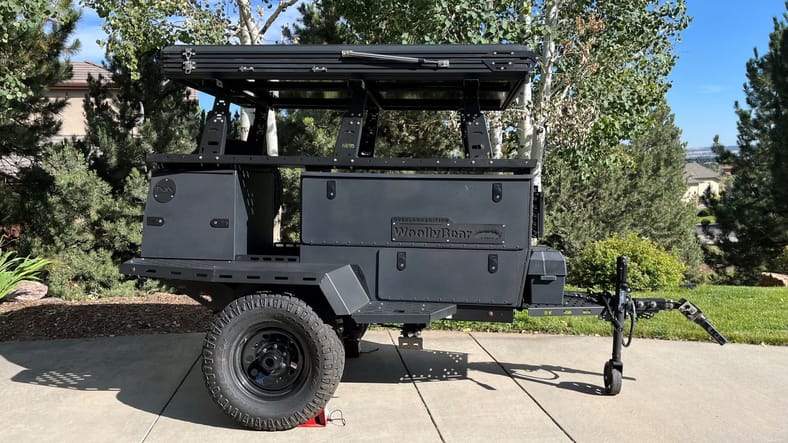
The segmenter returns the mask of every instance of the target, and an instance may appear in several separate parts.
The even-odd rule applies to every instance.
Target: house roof
[[[71,61],[72,71],[72,78],[64,81],[57,84],[53,89],[88,89],[88,75],[92,76],[97,79],[101,75],[108,84],[111,80],[112,72],[100,65],[89,61]],[[199,101],[198,91],[192,88],[187,88],[188,94],[187,99],[193,101]]]
[[[720,180],[721,178],[720,174],[700,164],[694,162],[690,162],[685,165],[685,170],[684,175],[687,180],[691,182],[696,181]]]
[[[54,88],[87,88],[88,83],[87,82],[89,75],[98,78],[101,74],[108,82],[111,77],[112,73],[100,65],[87,61],[71,61],[72,71],[73,75],[71,79],[66,80],[57,84]]]

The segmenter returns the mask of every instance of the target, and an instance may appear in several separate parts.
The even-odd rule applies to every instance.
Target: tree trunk
[[[250,0],[236,0],[239,12],[239,30],[238,37],[241,44],[246,45],[258,44],[263,33],[271,26],[278,15],[285,9],[295,3],[295,0],[279,3],[276,10],[268,19],[261,30],[253,17]],[[268,156],[278,156],[278,140],[275,110],[268,110],[267,115],[255,118],[266,118],[266,126],[265,139]],[[246,140],[251,124],[251,120],[254,110],[241,107],[241,125],[240,130],[242,139]],[[275,217],[274,223],[273,242],[281,242],[281,209]]]
[[[528,85],[524,88],[523,99],[526,110],[526,115],[521,123],[521,143],[524,149],[522,154],[538,162],[533,174],[534,178],[534,185],[540,189],[542,188],[541,175],[541,170],[547,137],[547,123],[548,108],[552,95],[553,72],[557,58],[555,37],[550,30],[555,29],[558,24],[558,16],[563,0],[553,0],[546,2],[543,18],[545,26],[548,30],[542,38],[542,52],[540,56],[539,82],[535,97],[531,97],[532,92]],[[525,20],[530,24],[530,16]]]
[[[490,135],[492,147],[492,157],[498,159],[503,158],[503,135],[504,133],[502,116],[500,112],[490,112],[488,115],[490,130]]]

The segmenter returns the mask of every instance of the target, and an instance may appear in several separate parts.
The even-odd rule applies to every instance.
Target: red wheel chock
[[[321,409],[319,413],[314,417],[309,420],[303,424],[299,425],[299,427],[325,427],[327,423],[326,415],[325,413],[325,409]]]

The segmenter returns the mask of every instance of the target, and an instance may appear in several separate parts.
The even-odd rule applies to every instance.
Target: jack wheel
[[[605,395],[616,395],[620,393],[622,385],[622,372],[618,369],[614,367],[612,361],[607,361],[604,367],[604,375]]]

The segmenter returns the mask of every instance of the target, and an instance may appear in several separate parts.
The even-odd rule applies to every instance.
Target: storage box
[[[563,305],[563,291],[567,272],[564,257],[560,252],[542,245],[533,247],[531,251],[526,282],[524,302],[528,304],[540,304]]]
[[[276,183],[274,171],[253,171],[218,170],[214,171],[180,172],[162,171],[153,176],[144,215],[142,257],[219,260],[233,260],[240,255],[254,254],[272,245]]]

